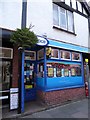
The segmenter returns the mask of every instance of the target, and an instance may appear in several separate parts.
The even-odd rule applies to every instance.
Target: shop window
[[[53,67],[49,67],[47,68],[48,74],[47,73],[48,77],[54,77],[54,68]]]
[[[76,61],[80,61],[81,59],[81,54],[80,53],[72,52],[72,60]]]
[[[61,68],[57,68],[56,72],[56,76],[59,77],[61,77]]]
[[[3,47],[1,48],[0,46],[0,58],[4,58],[11,59],[13,58],[13,49],[9,48],[5,48]]]
[[[55,73],[54,68],[52,64],[53,63],[48,63],[47,66],[47,76],[50,77],[54,77],[54,74],[56,77]]]
[[[81,66],[79,65],[73,65],[75,66],[71,65],[71,76],[81,76]],[[73,67],[72,68],[72,66],[73,66]]]
[[[44,49],[42,49],[38,51],[38,60],[43,59],[44,59]]]
[[[39,63],[38,66],[38,75],[37,73],[38,77],[44,77],[44,64],[43,63]]]
[[[62,50],[61,49],[60,54],[61,59],[70,60],[71,59],[70,52],[68,51]]]
[[[25,60],[36,60],[36,52],[34,51],[29,51],[25,50]]]
[[[75,68],[71,68],[71,76],[75,76],[76,74]]]
[[[53,49],[52,47],[51,57],[54,58],[59,58],[59,50],[57,49]]]
[[[64,75],[65,77],[69,76],[69,71],[67,67],[65,70],[64,68]]]

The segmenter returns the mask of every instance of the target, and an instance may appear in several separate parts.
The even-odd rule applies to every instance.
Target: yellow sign
[[[85,62],[88,63],[88,59],[85,59]]]
[[[25,85],[25,88],[28,89],[32,88],[32,85]]]

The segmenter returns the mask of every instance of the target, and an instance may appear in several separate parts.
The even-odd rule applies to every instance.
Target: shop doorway
[[[0,95],[1,93],[0,98],[1,102],[2,100],[2,105],[9,104],[10,99],[9,95],[10,97],[10,89],[11,77],[11,73],[12,75],[11,70],[11,61],[5,60],[1,61],[0,62],[0,68],[1,66],[0,73]]]
[[[29,60],[25,60],[24,67],[24,79],[25,93],[25,102],[30,102],[28,101],[36,100],[36,75],[35,77],[36,66],[35,62],[33,62]]]

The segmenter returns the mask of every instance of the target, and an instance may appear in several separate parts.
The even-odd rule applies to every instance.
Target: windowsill
[[[57,26],[53,26],[53,28],[66,32],[73,35],[77,36],[78,35],[73,32],[68,31],[61,28]]]

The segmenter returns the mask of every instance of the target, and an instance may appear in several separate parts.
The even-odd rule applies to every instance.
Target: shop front
[[[58,104],[69,100],[78,99],[85,97],[84,78],[84,70],[83,61],[82,50],[81,52],[79,48],[77,50],[76,47],[78,46],[70,46],[65,44],[61,44],[62,46],[62,47],[58,44],[59,42],[54,41],[54,47],[51,43],[50,45],[50,40],[49,43],[47,46],[38,46],[38,44],[35,48],[37,49],[29,50],[25,50],[24,71],[24,78],[25,96],[25,101],[37,100],[38,99],[42,101],[43,103],[48,104]],[[72,47],[72,49],[69,48]],[[67,46],[69,47],[64,47]],[[55,45],[56,43],[56,47]],[[67,49],[64,49],[65,48]]]

